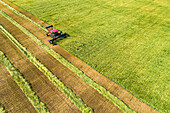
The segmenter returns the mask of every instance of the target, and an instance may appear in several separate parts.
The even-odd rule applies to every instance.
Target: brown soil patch
[[[5,111],[6,111],[10,113],[16,113],[20,112],[25,113],[36,113],[35,109],[33,107],[27,98],[22,92],[18,86],[15,82],[11,77],[11,76],[3,65],[0,64],[0,103],[5,107]]]
[[[105,112],[110,113],[117,112],[115,113],[123,112],[117,108],[117,107],[104,97],[100,94],[94,89],[87,84],[75,74],[66,67],[64,66],[55,59],[43,49],[40,47],[33,41],[23,33],[11,23],[6,19],[4,17],[0,16],[3,23],[1,23],[20,43],[26,47],[28,51],[29,51],[40,60],[41,64],[42,63],[54,74],[68,87],[72,89],[74,93],[82,99],[89,107],[93,108],[95,112],[99,113],[103,113]],[[28,27],[32,27],[35,31],[33,32],[38,35],[42,35],[41,32],[37,31],[36,30],[37,29],[38,31],[39,29],[26,20],[25,20],[11,11],[7,9],[7,11],[5,7],[0,8],[4,11],[19,23],[28,29]],[[24,74],[28,74],[29,75],[31,70],[28,70],[28,68],[26,69],[24,69]],[[16,63],[19,65],[22,65],[21,62]],[[47,95],[50,97],[53,95],[49,96],[49,94]],[[20,68],[18,67],[20,70],[21,68],[20,66]],[[48,103],[46,103],[47,105],[48,107]],[[59,106],[63,106],[62,104]],[[35,70],[31,72],[33,72],[36,70],[34,69]],[[29,79],[32,80],[33,78]],[[37,91],[39,87],[40,88],[39,86],[37,89]],[[37,28],[35,29],[34,28],[34,27]],[[64,106],[63,109],[65,109]],[[10,55],[9,58],[11,57]]]
[[[33,91],[35,91],[38,97],[40,97],[40,100],[45,103],[51,112],[52,113],[68,113],[70,112],[75,113],[80,112],[78,108],[68,99],[67,99],[65,95],[61,92],[44,76],[33,64],[29,62],[25,56],[11,43],[5,35],[0,32],[0,40],[1,38],[0,45],[0,50],[1,50],[5,53],[8,58],[14,65],[23,75],[26,80],[28,80],[32,87]],[[14,90],[18,91],[15,89],[19,88],[17,85],[12,82],[12,80],[7,79],[10,84],[11,89],[3,85],[5,87],[3,88],[9,91],[5,92],[6,96],[3,97],[3,99],[6,102],[4,103],[12,105],[8,108],[12,110],[12,112],[17,113],[16,110],[21,110],[27,109],[28,112],[34,113],[35,112],[34,108],[30,108],[28,110],[27,106],[26,97],[24,97],[22,96],[20,92],[17,97],[19,102],[22,101],[26,103],[22,105],[24,106],[23,107],[13,108],[15,107],[15,103],[11,104],[12,101],[13,103],[13,98],[14,98],[14,103],[16,100],[16,105],[20,105],[18,104],[17,103],[17,99],[15,99],[15,93],[11,92]],[[2,73],[3,77],[4,77],[2,80],[6,78],[4,76],[7,76],[7,73]],[[11,97],[9,96],[14,97],[8,99],[7,97]],[[6,105],[2,103],[5,107],[7,107]],[[28,106],[28,108],[30,104],[32,103],[29,103]],[[3,94],[3,89],[2,92],[1,94]],[[23,97],[22,98],[18,98],[21,97]],[[19,94],[21,95],[20,97]],[[1,15],[0,17],[1,19]]]
[[[19,23],[26,28],[36,36],[44,43],[53,49],[64,57],[74,65],[77,67],[99,84],[104,87],[109,91],[120,99],[124,102],[132,109],[140,113],[156,113],[157,111],[147,105],[122,88],[118,85],[101,74],[96,71],[92,68],[79,59],[74,56],[65,50],[61,47],[57,45],[58,46],[52,46],[48,43],[47,38],[45,35],[45,32],[44,32],[28,21],[23,19],[17,15],[16,15],[10,11],[5,7],[3,7],[3,10],[7,12],[13,18]],[[32,15],[24,10],[6,0],[1,0],[3,1],[10,5],[12,7],[16,9],[30,18],[36,22],[40,24],[44,27],[48,25],[36,17]],[[68,77],[61,76],[66,72],[64,71],[58,70],[56,71],[60,71],[61,75],[59,75],[62,80],[65,81],[64,83],[70,82]],[[75,85],[76,86],[72,87],[71,88],[75,89],[72,91],[80,90],[80,92],[85,93],[84,95],[88,95],[83,91],[84,87],[80,87]],[[53,67],[55,64],[52,62],[50,62],[54,64],[54,65],[48,65],[50,68],[52,72],[57,74],[54,67]],[[46,55],[43,54],[45,53],[40,52],[39,54],[43,55],[44,56],[43,60],[44,59]],[[76,88],[73,87],[76,87],[82,88],[81,90]],[[83,102],[84,100],[87,104],[86,100],[83,99]],[[101,105],[101,109],[103,107],[105,107]],[[67,67],[63,67],[62,69],[65,68]],[[51,69],[51,66],[52,67],[54,68]],[[78,79],[76,76],[74,77]],[[60,67],[59,65],[58,69]],[[67,86],[71,87],[69,85]],[[54,58],[49,58],[52,59]],[[46,61],[42,62],[43,63]],[[74,84],[76,83],[71,83]],[[67,72],[66,73],[67,75]]]

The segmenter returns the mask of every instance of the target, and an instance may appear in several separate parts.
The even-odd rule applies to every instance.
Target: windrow
[[[32,89],[30,83],[27,81],[25,79],[22,75],[13,65],[8,59],[2,51],[0,51],[0,61],[6,68],[10,74],[13,80],[15,81],[22,91],[26,96],[31,103],[37,111],[39,113],[50,113],[46,105],[42,102],[41,101],[39,98]],[[4,111],[2,106],[0,106],[0,113],[5,113],[5,111]],[[1,28],[3,26],[0,26],[0,30]]]
[[[2,105],[0,103],[0,113],[7,113]]]
[[[67,60],[59,54],[57,53],[52,49],[43,43],[34,35],[31,33],[25,28],[18,23],[5,13],[2,11],[0,11],[0,14],[4,16],[6,18],[12,23],[16,26],[28,36],[33,40],[40,46],[44,49],[56,59],[61,63],[64,65],[73,72],[77,74],[80,78],[88,84],[95,89],[101,94],[106,97],[109,101],[116,105],[119,109],[126,113],[129,113],[136,112],[131,109],[122,101],[117,97],[115,96],[106,89],[100,85],[98,84],[94,81],[88,76],[79,69],[72,64]],[[19,15],[22,13],[16,13]]]
[[[89,107],[85,104],[84,103],[81,99],[82,98],[77,97],[73,91],[69,88],[62,82],[53,74],[35,57],[24,47],[7,31],[0,25],[0,28],[2,31],[11,41],[25,56],[26,54],[26,56],[30,62],[32,62],[40,71],[44,73],[49,80],[62,92],[79,108],[82,112],[87,113],[93,113],[93,112],[92,108]]]
[[[35,22],[28,17],[18,11],[4,2],[0,0],[0,4],[1,3],[6,6],[14,12],[19,15],[25,19],[29,20],[29,21],[41,29],[47,32],[49,31],[47,30],[39,24]]]

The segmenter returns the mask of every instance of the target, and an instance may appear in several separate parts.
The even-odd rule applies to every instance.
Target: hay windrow
[[[131,109],[122,101],[117,97],[115,96],[106,89],[100,85],[98,84],[94,81],[88,76],[79,69],[73,65],[67,60],[59,54],[54,51],[54,50],[50,48],[39,40],[36,36],[31,33],[26,29],[18,23],[5,13],[1,11],[0,11],[3,16],[5,17],[16,26],[28,36],[33,40],[40,46],[44,49],[56,59],[61,63],[64,65],[73,72],[77,74],[80,78],[88,84],[95,89],[101,94],[106,97],[109,101],[116,105],[118,108],[124,112],[129,113],[134,112],[136,112]],[[19,14],[21,13],[16,13]]]
[[[34,24],[41,29],[47,32],[49,31],[44,28],[39,24],[35,22],[25,15],[21,13],[15,9],[4,2],[0,0],[0,4],[1,3],[6,6],[14,12],[19,15],[25,19],[29,20],[30,22]]]
[[[35,57],[24,47],[7,31],[0,25],[0,28],[5,35],[9,38],[14,45],[16,45],[16,46],[30,61],[31,62],[42,72],[43,72],[50,81],[62,92],[79,108],[82,112],[87,113],[93,113],[93,112],[92,108],[89,107],[85,104],[84,103],[80,98],[75,95],[71,89],[66,86],[64,86],[66,85],[62,82],[51,72]],[[15,79],[19,79],[21,78],[17,78]],[[7,63],[8,65],[8,62]]]
[[[19,70],[14,67],[13,65],[8,59],[2,51],[0,51],[0,62],[5,66],[12,77],[13,80],[15,81],[22,91],[26,96],[37,111],[37,112],[42,113],[42,112],[46,113],[50,113],[46,105],[42,102],[41,101],[32,89],[31,86],[28,81],[25,80],[25,79],[19,71]],[[0,106],[0,113],[5,113],[5,112],[2,106]]]

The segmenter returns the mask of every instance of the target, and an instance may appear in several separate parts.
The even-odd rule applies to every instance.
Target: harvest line
[[[25,56],[26,54],[26,56],[30,61],[31,62],[42,72],[43,72],[50,81],[62,92],[79,108],[82,112],[87,113],[93,113],[93,110],[85,104],[84,103],[81,99],[81,98],[78,97],[74,94],[76,93],[73,93],[71,89],[66,86],[64,86],[66,85],[62,82],[53,74],[35,57],[23,46],[7,31],[3,28],[4,27],[0,25],[0,28],[2,31],[11,41]]]
[[[28,36],[33,40],[40,46],[43,48],[56,59],[61,63],[64,65],[73,72],[77,74],[80,78],[88,84],[95,89],[101,94],[106,97],[109,101],[116,105],[118,108],[124,112],[129,113],[134,112],[136,112],[131,109],[122,101],[117,97],[115,96],[106,89],[100,85],[98,84],[94,81],[88,76],[79,69],[72,64],[67,60],[59,54],[54,51],[54,50],[50,48],[39,40],[36,36],[31,33],[25,28],[18,23],[5,13],[2,11],[0,11],[0,13],[12,23],[16,26]],[[21,13],[16,13],[19,14]]]
[[[25,19],[29,20],[29,21],[38,27],[46,32],[48,32],[48,30],[43,27],[39,24],[32,20],[28,17],[25,15],[21,13],[17,10],[10,6],[4,2],[0,0],[0,4],[1,3],[6,6],[14,12],[19,15]]]
[[[22,75],[13,65],[8,59],[2,51],[0,51],[0,61],[6,68],[10,74],[12,78],[17,84],[28,99],[37,111],[38,113],[42,113],[42,112],[46,113],[50,113],[46,105],[42,102],[41,101],[39,98],[31,88],[31,87],[28,81],[26,81],[24,77]],[[1,105],[1,108],[0,113],[5,113],[1,111],[3,111],[2,106]],[[1,30],[1,25],[0,28]]]

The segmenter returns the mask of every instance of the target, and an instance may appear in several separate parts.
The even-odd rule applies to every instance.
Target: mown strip
[[[23,46],[7,31],[3,28],[4,27],[0,25],[0,28],[2,31],[11,41],[25,56],[26,54],[26,56],[30,61],[31,62],[42,72],[43,72],[45,76],[46,75],[49,80],[62,92],[79,108],[83,113],[93,113],[93,112],[92,108],[89,107],[85,104],[84,103],[81,99],[82,98],[77,97],[73,91],[69,88],[62,82],[51,72],[35,57]]]
[[[5,110],[5,109],[0,103],[0,113],[7,113]]]
[[[32,20],[28,17],[25,15],[21,13],[17,10],[10,6],[4,2],[0,0],[0,4],[1,3],[6,6],[14,12],[19,15],[25,19],[29,20],[29,21],[38,27],[42,30],[45,30],[43,31],[48,32],[48,30],[43,27],[39,24]]]
[[[98,84],[94,81],[88,76],[76,67],[73,65],[67,60],[59,54],[54,51],[54,50],[50,48],[39,40],[36,36],[31,33],[26,29],[18,23],[5,13],[1,11],[0,12],[4,17],[5,17],[12,23],[16,26],[28,36],[33,40],[40,46],[43,48],[56,59],[61,63],[64,65],[73,72],[77,74],[80,78],[88,84],[95,89],[101,94],[106,97],[109,101],[116,105],[119,109],[126,113],[129,113],[136,112],[131,109],[122,101],[117,97],[115,96],[106,89],[100,85]]]
[[[26,96],[29,100],[36,110],[37,112],[42,113],[42,112],[45,113],[50,113],[46,105],[42,102],[41,101],[35,93],[31,88],[31,86],[28,81],[27,82],[19,71],[20,70],[16,69],[13,65],[8,59],[2,51],[0,51],[0,61],[7,69],[12,77],[13,80],[15,81],[22,91]],[[1,108],[0,113],[1,113],[2,109],[3,110],[1,106]],[[1,29],[1,25],[0,27]]]

